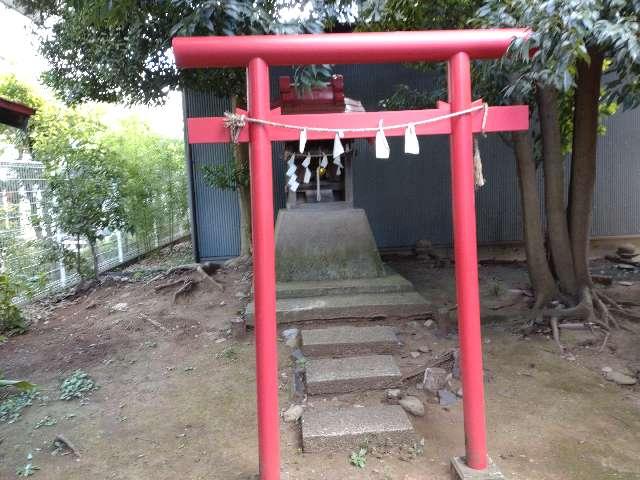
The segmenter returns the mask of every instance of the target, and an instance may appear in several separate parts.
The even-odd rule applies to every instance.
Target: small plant
[[[349,459],[351,464],[356,467],[361,469],[365,467],[366,463],[367,448],[362,447],[356,452],[352,452]]]
[[[221,352],[216,353],[215,357],[218,358],[225,359],[230,361],[234,361],[238,359],[238,353],[234,347],[232,346],[227,346],[229,347],[225,347]]]
[[[34,399],[39,395],[35,389],[31,389],[22,392],[16,395],[13,395],[7,398],[0,403],[0,423],[14,423],[20,416],[23,409],[33,404]]]
[[[20,334],[26,332],[27,328],[25,320],[19,307],[13,303],[14,298],[20,294],[20,289],[18,284],[10,279],[5,272],[0,275],[0,332],[6,332],[10,335],[15,334]]]
[[[81,370],[76,370],[73,374],[65,379],[61,385],[60,389],[61,391],[60,400],[72,400],[78,398],[83,398],[88,393],[96,389],[97,386],[94,380],[85,372]]]
[[[47,415],[47,416],[40,420],[34,427],[34,429],[38,429],[44,426],[53,426],[57,424],[57,420],[53,417],[49,415]]]
[[[414,443],[410,449],[410,456],[413,458],[424,455],[425,439],[423,438],[418,442]]]
[[[28,463],[23,466],[16,469],[17,476],[26,477],[33,475],[35,472],[41,468],[32,464],[33,457],[30,452],[27,456]]]

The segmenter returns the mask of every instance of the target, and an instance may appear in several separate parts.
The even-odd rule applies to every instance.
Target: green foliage
[[[38,396],[36,389],[31,389],[9,397],[4,400],[0,403],[0,423],[14,423],[20,416],[23,409],[33,404],[33,402]]]
[[[228,361],[234,361],[238,359],[239,358],[238,353],[235,347],[233,346],[227,346],[229,347],[225,347],[221,352],[216,353],[215,357],[220,359],[224,359]]]
[[[294,67],[294,86],[299,93],[309,92],[312,88],[319,87],[325,87],[330,80],[332,73],[332,66],[327,64],[323,64],[321,65],[307,65]]]
[[[14,298],[18,296],[21,292],[18,282],[14,281],[5,273],[0,273],[0,332],[11,334],[20,334],[26,332],[27,328],[26,322],[20,309],[14,302]]]
[[[147,125],[135,118],[131,118],[121,123],[119,127],[104,136],[103,143],[122,178],[120,189],[122,197],[123,218],[128,230],[136,235],[137,239],[147,247],[151,246],[159,225],[168,225],[172,231],[177,230],[187,216],[187,185],[184,167],[184,153],[182,141],[160,137],[153,133]]]
[[[44,75],[45,82],[67,103],[78,103],[90,100],[135,103],[162,103],[168,90],[187,85],[197,89],[206,89],[221,96],[245,94],[244,69],[215,69],[179,72],[175,67],[170,49],[172,36],[215,35],[243,35],[273,33],[280,34],[321,32],[329,15],[340,15],[352,2],[331,1],[326,3],[332,8],[317,5],[312,14],[289,20],[282,17],[286,9],[303,11],[307,2],[300,0],[254,2],[243,0],[230,0],[226,1],[158,0],[149,1],[123,0],[116,2],[92,1],[19,0],[15,2],[53,25],[41,42],[41,50],[51,68]]]
[[[432,0],[428,2],[411,0],[367,0],[364,5],[360,20],[359,28],[363,30],[385,31],[435,29],[445,29],[464,28],[482,3],[482,0]]]
[[[0,75],[0,97],[11,101],[20,103],[36,109],[35,118],[31,122],[37,121],[38,114],[38,110],[42,105],[43,100],[36,94],[32,88],[20,81],[12,74]],[[20,156],[30,149],[29,140],[27,132],[0,123],[0,145],[5,144],[13,145],[18,149]]]
[[[83,398],[92,391],[98,388],[94,380],[85,372],[79,369],[77,370],[63,381],[60,387],[61,394],[60,397],[61,400],[71,400],[79,398]]]
[[[422,109],[433,108],[436,101],[440,96],[440,91],[422,91],[410,88],[406,85],[397,85],[393,94],[389,97],[380,101],[380,106],[387,110]]]
[[[36,158],[45,164],[45,176],[48,188],[48,203],[51,207],[48,212],[52,222],[56,227],[70,235],[85,238],[92,246],[101,236],[101,230],[121,228],[125,225],[121,191],[122,176],[109,157],[108,152],[101,143],[101,138],[105,132],[105,128],[93,118],[74,110],[61,110],[52,114],[51,123],[45,128],[39,128],[34,134],[34,151]]]
[[[368,452],[366,448],[362,447],[358,451],[352,452],[349,458],[350,463],[357,468],[362,469],[366,466],[366,456]]]
[[[537,83],[553,86],[562,93],[572,90],[575,85],[576,64],[580,61],[589,62],[593,52],[603,53],[608,60],[608,75],[604,76],[604,99],[607,104],[619,103],[625,108],[636,106],[640,103],[640,0],[570,0],[559,2],[555,0],[513,0],[506,2],[499,0],[488,0],[477,12],[480,24],[489,26],[512,27],[529,27],[533,31],[528,38],[515,40],[510,49],[510,55],[506,61],[518,67],[514,72],[514,80],[506,90],[507,97],[514,92],[520,95],[528,95]]]
[[[247,165],[240,166],[227,164],[222,164],[218,165],[205,165],[201,167],[204,181],[210,186],[226,190],[236,190],[242,186],[248,186],[249,182],[249,170]]]

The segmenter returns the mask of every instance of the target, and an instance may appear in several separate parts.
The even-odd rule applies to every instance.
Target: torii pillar
[[[526,29],[488,29],[482,30],[391,32],[302,35],[175,37],[172,43],[178,68],[247,67],[248,117],[293,125],[345,129],[345,138],[368,138],[376,135],[368,132],[348,132],[349,127],[376,127],[381,118],[385,125],[413,122],[469,109],[476,104],[471,97],[471,60],[500,58],[513,40],[527,35]],[[482,112],[476,111],[453,118],[415,127],[418,135],[450,134],[450,143],[456,289],[457,293],[466,455],[452,459],[452,472],[459,478],[496,478],[487,454],[477,258],[475,195],[473,171],[473,133],[528,130],[528,108],[524,106],[489,107],[486,125],[482,128]],[[269,66],[317,64],[386,63],[420,62],[448,62],[449,103],[439,102],[437,109],[384,112],[282,115],[279,109],[270,111]],[[254,266],[256,360],[260,476],[262,480],[276,480],[280,478],[277,333],[276,326],[275,261],[271,142],[298,140],[298,131],[253,123],[242,128],[238,140],[250,143],[250,165]],[[190,143],[225,143],[231,141],[222,118],[188,118],[188,139]],[[308,131],[308,140],[333,139],[333,133]],[[404,130],[400,128],[384,132],[389,136],[404,136]]]

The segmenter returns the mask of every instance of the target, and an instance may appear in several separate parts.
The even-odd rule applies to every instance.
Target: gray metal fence
[[[63,232],[51,232],[39,225],[36,219],[42,215],[44,208],[43,196],[46,185],[43,175],[43,163],[28,161],[0,162],[0,193],[1,197],[0,222],[0,269],[13,277],[28,281],[32,286],[35,297],[55,292],[79,282],[80,277],[76,272],[68,270],[62,259],[55,256],[55,249],[51,249],[52,243],[61,244],[67,249],[75,252],[78,240],[68,236]],[[140,239],[129,233],[117,231],[103,232],[103,237],[97,245],[99,271],[104,272],[152,250],[170,243],[186,235],[183,221],[156,225],[151,238]],[[89,253],[87,244],[80,242],[80,253],[86,257]]]

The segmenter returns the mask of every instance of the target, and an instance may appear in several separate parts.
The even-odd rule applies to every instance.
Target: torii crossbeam
[[[345,138],[375,137],[375,132],[348,132],[351,127],[375,127],[381,119],[387,125],[423,120],[469,109],[478,104],[471,99],[471,59],[495,59],[503,55],[514,38],[527,36],[527,29],[489,29],[485,30],[437,31],[219,37],[177,37],[172,42],[177,65],[181,68],[247,67],[248,114],[251,118],[295,125],[345,129]],[[281,115],[280,109],[270,110],[269,66],[282,65],[415,62],[419,61],[448,62],[448,103],[439,102],[436,109],[381,112],[292,115]],[[450,134],[450,144],[455,265],[466,447],[466,467],[480,472],[488,467],[486,437],[477,258],[475,195],[473,171],[473,134],[482,131],[483,111],[477,110],[463,115],[415,127],[418,135]],[[271,142],[297,140],[299,133],[293,130],[251,122],[241,129],[238,140],[250,143],[250,166],[254,267],[256,359],[260,475],[262,480],[276,480],[280,478],[277,332],[276,327],[275,262]],[[528,106],[489,107],[484,132],[528,130]],[[224,118],[189,118],[187,125],[189,143],[221,143],[230,141],[229,132],[223,125]],[[308,140],[333,139],[333,133],[308,131]],[[404,135],[404,129],[385,131],[390,136]]]

